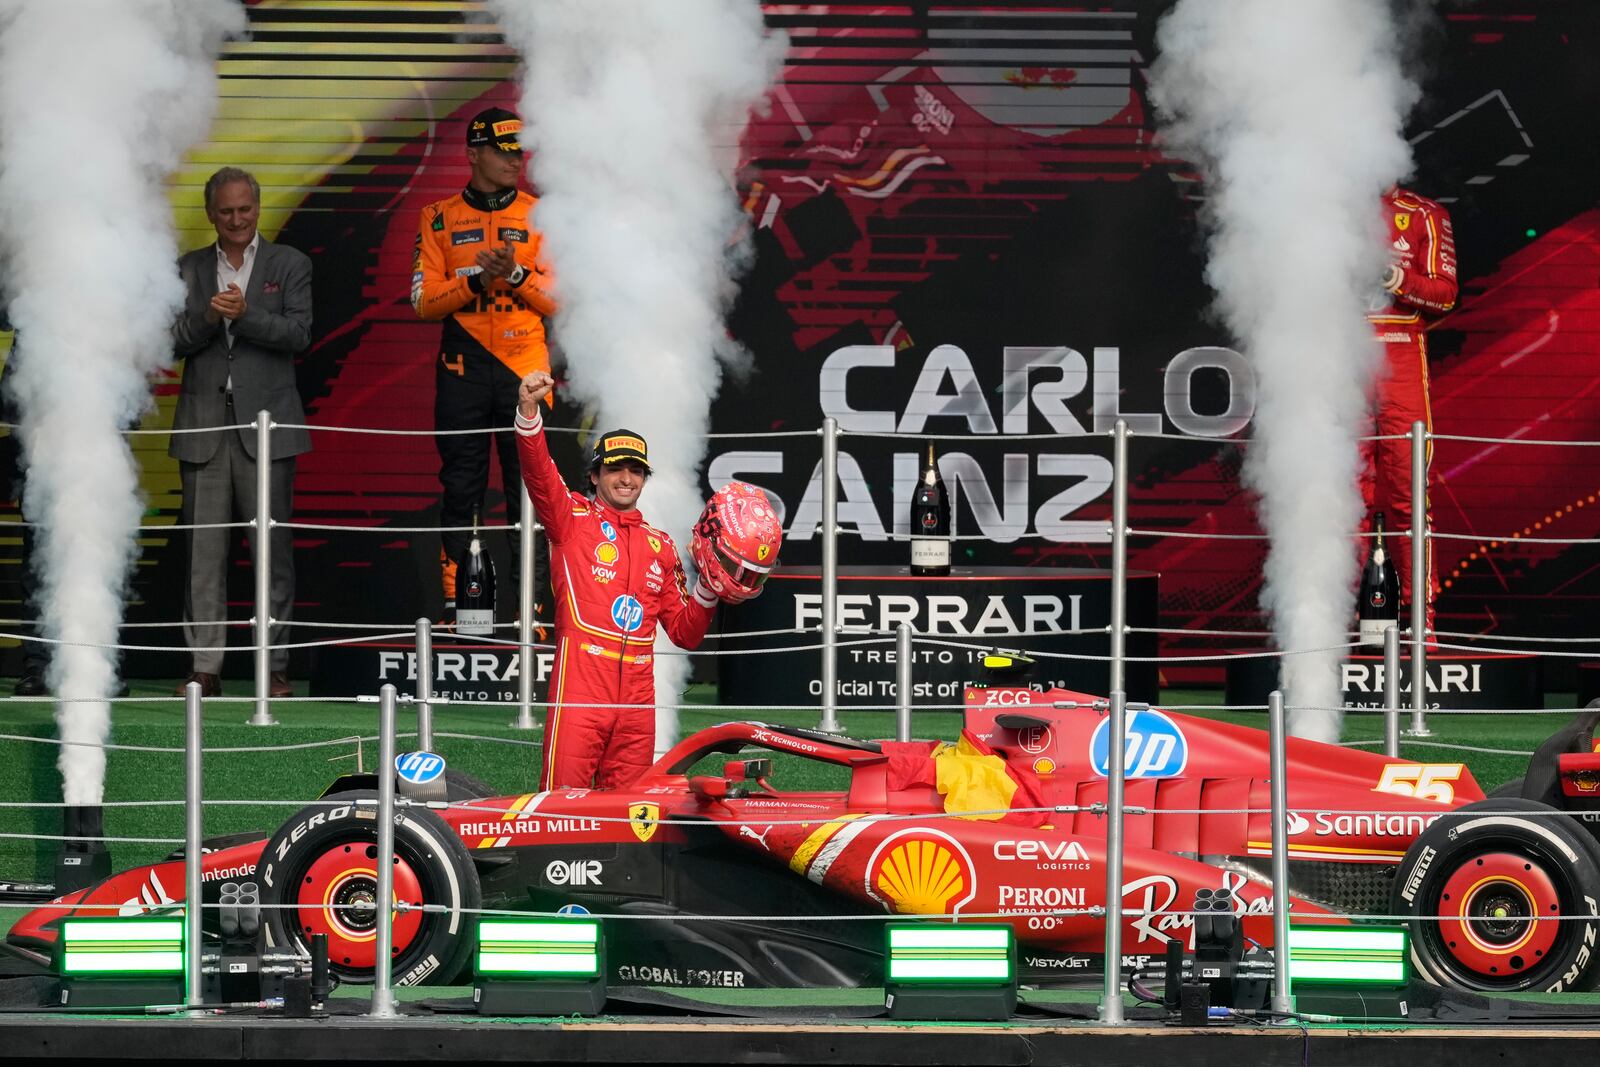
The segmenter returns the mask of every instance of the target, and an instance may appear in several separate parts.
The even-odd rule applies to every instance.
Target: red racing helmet
[[[691,545],[691,555],[705,583],[722,599],[736,602],[756,596],[776,564],[782,540],[782,530],[778,515],[762,490],[750,484],[735,481],[717,490],[708,501],[695,527]]]

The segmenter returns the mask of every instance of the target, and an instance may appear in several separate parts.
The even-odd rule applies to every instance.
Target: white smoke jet
[[[703,505],[697,474],[705,455],[710,408],[725,366],[738,366],[743,356],[727,336],[723,322],[742,257],[735,238],[744,222],[731,175],[750,110],[759,105],[781,66],[786,39],[765,33],[758,0],[498,0],[492,5],[508,41],[527,63],[519,110],[531,135],[532,167],[541,198],[535,217],[555,272],[560,309],[556,321],[573,399],[599,408],[603,429],[622,425],[647,437],[654,473],[641,506],[651,522],[668,530],[687,555],[688,535]],[[656,660],[658,754],[676,739],[676,705],[689,677],[687,659],[670,655]]]
[[[170,325],[183,303],[172,214],[163,183],[189,146],[205,135],[216,102],[215,59],[224,36],[245,29],[244,11],[234,0],[5,0],[0,5],[0,258],[20,355],[12,381],[27,472],[24,512],[39,527],[34,563],[39,572],[43,634],[65,643],[53,648],[48,683],[62,700],[56,715],[63,745],[59,761],[67,804],[96,805],[102,801],[108,708],[116,667],[115,644],[143,506],[136,467],[120,430],[138,417],[148,403],[148,375],[171,359]]]
[[[1158,27],[1152,94],[1168,121],[1168,145],[1199,160],[1206,180],[1210,254],[1206,272],[1224,319],[1257,371],[1259,402],[1244,469],[1245,483],[1259,495],[1259,515],[1270,540],[1262,601],[1284,656],[1282,672],[1294,733],[1332,742],[1339,737],[1341,692],[1337,671],[1352,622],[1358,558],[1352,539],[1361,517],[1359,436],[1372,432],[1365,395],[1379,366],[1379,349],[1364,315],[1388,262],[1379,199],[1388,186],[1409,172],[1412,160],[1401,123],[1419,94],[1399,65],[1401,40],[1385,0],[1182,0]]]

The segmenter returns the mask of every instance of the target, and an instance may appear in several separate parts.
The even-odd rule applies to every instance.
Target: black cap
[[[514,112],[501,107],[491,107],[479,112],[468,123],[466,137],[467,147],[493,146],[504,152],[522,152],[521,140],[522,122]]]
[[[593,449],[592,466],[597,467],[606,464],[634,460],[644,465],[647,473],[651,472],[646,443],[642,435],[630,430],[621,428],[612,430],[597,437]]]

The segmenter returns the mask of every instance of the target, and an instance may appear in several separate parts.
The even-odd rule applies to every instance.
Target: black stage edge
[[[1108,1066],[1182,1062],[1187,1067],[1256,1065],[1351,1064],[1363,1067],[1407,1067],[1436,1062],[1586,1062],[1596,1037],[1593,1026],[1376,1029],[1227,1026],[1201,1030],[1141,1025],[1113,1028],[1097,1025],[858,1024],[630,1018],[551,1022],[412,1017],[383,1021],[344,1017],[307,1021],[258,1018],[104,1018],[36,1015],[0,1019],[0,1060],[35,1058],[105,1060],[344,1062],[449,1060],[458,1064],[518,1061],[537,1063],[896,1065],[970,1067],[1019,1064]]]

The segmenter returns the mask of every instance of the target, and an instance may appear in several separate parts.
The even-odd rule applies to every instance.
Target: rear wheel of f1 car
[[[1488,799],[1506,799],[1513,798],[1520,799],[1523,793],[1524,777],[1518,777],[1500,785],[1489,791],[1486,795]]]
[[[1482,801],[1440,818],[1412,843],[1400,864],[1393,889],[1393,913],[1409,916],[1411,959],[1416,976],[1434,984],[1497,992],[1536,990],[1555,992],[1591,989],[1600,978],[1600,858],[1590,837],[1564,814],[1537,802],[1507,798]]]
[[[262,909],[273,945],[308,952],[313,934],[327,934],[330,967],[343,982],[364,983],[374,981],[376,937],[377,844],[375,795],[370,790],[338,793],[303,809],[281,826],[266,846],[258,865],[264,905],[289,905]],[[408,808],[397,816],[394,828],[394,900],[410,904],[440,906],[438,911],[405,910],[393,912],[392,981],[395,986],[451,981],[460,972],[472,948],[472,911],[482,905],[481,886],[467,850],[450,826],[426,808]]]

